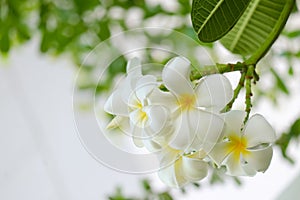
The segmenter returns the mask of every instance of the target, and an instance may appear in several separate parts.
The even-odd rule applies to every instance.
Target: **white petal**
[[[141,76],[142,74],[142,72],[141,63],[139,59],[135,57],[135,58],[129,60],[126,67],[126,71],[128,75],[133,76]]]
[[[143,76],[137,77],[129,77],[127,76],[124,83],[123,84],[121,90],[121,96],[124,102],[128,105],[133,105],[136,101],[133,102],[133,100],[138,100],[137,96],[136,98],[135,89],[137,81]],[[132,98],[135,97],[135,99]]]
[[[185,156],[183,156],[182,159],[182,169],[184,177],[189,181],[192,182],[198,181],[206,177],[208,173],[208,164],[202,160]]]
[[[159,159],[161,168],[158,172],[158,174],[161,180],[167,185],[171,187],[180,187],[180,184],[183,184],[188,181],[180,179],[180,177],[178,177],[178,168],[182,169],[181,168],[180,166],[182,162],[181,156],[182,152],[178,150],[168,147],[167,147],[162,150],[157,154]]]
[[[122,87],[122,97],[124,102],[128,104],[129,100],[129,98],[134,92],[137,82],[142,76],[142,71],[141,64],[138,58],[134,58],[130,60],[129,60],[127,64],[127,70],[126,68],[127,74],[127,75],[124,82],[121,87]]]
[[[167,146],[169,141],[170,141],[172,134],[174,130],[171,123],[169,110],[163,106],[148,106],[144,109],[147,114],[149,122],[148,122],[146,127],[144,129],[145,137],[143,141],[147,149],[152,152],[160,150],[166,146]]]
[[[232,87],[228,79],[223,75],[217,74],[213,74],[215,75],[211,75],[207,76],[200,80],[200,82],[195,90],[197,97],[197,106],[202,107],[204,107],[214,111],[219,111],[225,107],[227,103],[231,100],[233,96],[233,92]]]
[[[114,145],[122,150],[129,152],[133,151],[132,150],[132,143],[131,130],[129,121],[130,121],[128,117],[116,116],[109,124],[107,128],[111,128],[110,129],[109,131],[104,133],[106,138]]]
[[[163,148],[163,144],[160,143],[160,141],[158,142],[154,140],[147,140],[143,141],[143,143],[145,147],[148,151],[152,153],[155,152],[159,151]]]
[[[105,111],[111,114],[117,115],[128,116],[128,107],[122,99],[121,95],[121,91],[120,90],[116,90],[111,94],[105,103],[104,107],[104,111]]]
[[[174,132],[173,138],[169,145],[173,148],[176,149],[178,149],[184,151],[190,151],[187,149],[189,149],[192,144],[192,143],[195,138],[196,134],[191,128],[189,120],[189,115],[187,111],[184,111],[180,113],[180,114],[174,122],[175,131]]]
[[[228,151],[229,147],[229,146],[228,142],[220,142],[222,143],[217,143],[211,151],[210,150],[209,156],[218,166],[219,167],[221,166],[224,160],[231,152]]]
[[[243,175],[252,177],[255,176],[257,173],[258,172],[249,165],[245,163],[242,163],[241,165],[245,173],[245,174]]]
[[[222,137],[223,135],[224,120],[219,116],[215,114],[198,109],[194,109],[189,111],[189,121],[192,133],[196,133],[197,138],[195,139],[193,143],[193,147],[197,149],[194,150],[199,150],[200,147],[203,150],[207,153],[209,153]]]
[[[262,115],[256,114],[250,118],[245,127],[244,133],[244,137],[246,138],[248,143],[247,146],[249,147],[253,147],[263,143],[273,143],[276,139],[276,137],[274,129],[272,127],[266,120]]]
[[[173,164],[169,166],[161,169],[161,170],[158,171],[158,175],[161,180],[167,185],[170,187],[177,187],[177,185],[174,166]]]
[[[131,131],[133,141],[136,146],[141,148],[144,147],[143,138],[143,129],[137,126],[133,126],[132,129],[132,133]]]
[[[141,109],[137,109],[133,111],[129,114],[130,120],[133,126],[137,126],[141,128],[145,127],[145,125],[147,122],[147,118],[148,118],[146,113]]]
[[[181,57],[176,57],[172,59],[166,64],[166,65],[163,70],[162,75],[163,82],[168,89],[172,92],[177,95],[186,94],[193,94],[193,86],[190,80],[190,62],[187,60]]]
[[[245,118],[246,114],[244,111],[237,110],[233,110],[226,113],[222,114],[223,119],[224,117],[225,123],[225,127],[224,136],[227,136],[232,134],[233,133],[240,135],[243,126],[243,122]]]
[[[245,161],[247,161],[248,165],[253,169],[259,172],[265,172],[268,168],[272,159],[273,151],[272,146],[270,146],[264,149],[252,150],[251,150],[249,154],[244,157]]]
[[[224,162],[227,168],[227,170],[226,174],[233,176],[243,176],[248,175],[244,170],[243,168],[240,160],[236,160],[235,155],[233,153],[229,154],[229,155]]]
[[[147,125],[149,126],[149,129],[146,129],[152,132],[148,132],[148,135],[152,137],[158,136],[163,130],[166,132],[168,130],[164,130],[164,128],[168,126],[169,128],[170,120],[170,113],[168,109],[166,107],[156,105],[158,106],[148,106],[144,108],[144,110],[147,114],[149,122]]]
[[[178,150],[175,149],[170,147],[171,146],[166,146],[166,147],[157,153],[158,158],[160,163],[160,166],[163,168],[175,163],[176,159],[177,161],[183,153],[182,151]]]
[[[142,76],[137,82],[136,84],[135,91],[137,98],[141,101],[142,101],[152,92],[154,88],[158,86],[158,83],[156,81],[156,77],[151,75],[145,75],[147,76]]]
[[[188,183],[188,180],[185,179],[182,170],[182,159],[180,158],[173,164],[167,167],[161,169],[158,173],[159,176],[162,181],[167,185],[171,187],[179,188],[183,186]]]
[[[109,123],[106,128],[109,129],[113,129],[118,128],[124,132],[126,134],[130,130],[129,125],[129,119],[130,118],[121,116],[117,116],[113,118]]]
[[[145,127],[144,131],[146,135],[145,139],[143,141],[144,144],[147,149],[151,152],[161,151],[163,149],[168,146],[173,134],[173,130],[172,132],[173,127],[171,126],[168,127],[170,128],[166,127],[160,134],[153,136],[155,137],[149,137],[149,132],[151,133],[152,130],[148,131],[149,127]],[[165,130],[167,131],[164,131]]]
[[[130,152],[132,152],[132,139],[126,135],[120,132],[116,129],[115,130],[111,130],[107,132],[104,133],[106,139],[113,145],[123,151]]]
[[[189,183],[189,180],[186,179],[184,175],[184,173],[182,167],[182,161],[183,163],[182,159],[178,159],[175,163],[175,173],[177,188],[180,188],[184,186]]]
[[[176,98],[172,93],[168,92],[161,91],[160,89],[156,88],[154,88],[154,89],[150,95],[149,98],[151,106],[152,105],[162,105],[167,107],[171,110],[169,111],[173,111],[177,108],[178,108],[177,100]]]

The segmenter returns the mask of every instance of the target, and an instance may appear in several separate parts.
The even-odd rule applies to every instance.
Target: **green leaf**
[[[300,119],[297,119],[293,124],[290,129],[290,133],[289,134],[293,137],[298,138],[300,135]]]
[[[299,118],[295,120],[291,126],[289,131],[287,132],[289,133],[283,133],[280,138],[276,141],[276,145],[277,145],[280,147],[283,157],[289,161],[289,162],[293,164],[294,162],[294,161],[288,154],[288,148],[292,140],[298,140],[300,135],[300,118]]]
[[[143,180],[142,182],[143,188],[147,193],[151,193],[152,191],[152,189],[149,181],[147,180]]]
[[[287,150],[289,145],[292,138],[289,134],[285,133],[283,133],[280,138],[276,141],[276,145],[281,149],[282,156],[288,161],[292,164],[294,164],[294,162],[293,158],[291,158],[288,154]]]
[[[234,182],[239,186],[243,185],[242,184],[241,180],[237,177],[233,177]]]
[[[163,192],[165,193],[162,193],[158,195],[159,199],[160,200],[173,200],[172,196],[167,192]]]
[[[300,37],[300,30],[294,30],[296,31],[287,32],[283,32],[283,35],[287,37],[292,39],[295,38]]]
[[[222,37],[221,43],[229,50],[234,53],[240,54],[246,56],[252,54],[258,50],[266,41],[270,39],[273,43],[278,35],[278,34],[283,28],[288,16],[286,12],[290,11],[289,7],[294,3],[293,0],[252,0],[244,13],[238,22],[232,30],[223,38]],[[274,32],[275,28],[279,29]]]
[[[98,35],[102,41],[103,41],[109,38],[111,34],[110,32],[109,25],[109,21],[107,20],[101,20],[99,23],[99,29],[100,27],[98,34]]]
[[[200,41],[205,42],[211,42],[215,41],[219,39],[231,30],[234,25],[235,25],[246,9],[248,5],[251,0],[193,0],[191,15],[192,22],[193,26],[199,37]]]
[[[278,74],[272,67],[271,70],[271,71],[275,78],[277,83],[277,87],[283,92],[288,95],[289,93],[289,91],[286,85],[282,79]]]
[[[200,188],[201,185],[197,182],[193,182],[192,185],[197,188]]]
[[[10,41],[9,37],[8,32],[4,32],[2,36],[0,34],[0,51],[4,53],[7,53],[9,51],[10,47]]]
[[[109,200],[134,200],[134,198],[128,198],[124,197],[124,196],[120,187],[117,187],[116,190],[115,195],[111,196],[108,197]]]

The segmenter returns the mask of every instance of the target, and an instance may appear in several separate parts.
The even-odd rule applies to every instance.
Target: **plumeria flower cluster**
[[[272,144],[276,139],[274,131],[264,117],[258,114],[254,115],[244,124],[246,112],[237,110],[222,113],[223,109],[232,98],[233,94],[231,83],[225,76],[220,74],[208,75],[195,82],[190,81],[190,62],[182,57],[175,57],[166,64],[161,75],[162,82],[152,75],[143,75],[140,61],[135,58],[129,61],[127,67],[127,75],[120,85],[109,97],[104,107],[105,111],[115,116],[112,121],[108,124],[107,128],[119,128],[132,137],[134,144],[139,147],[144,147],[151,152],[156,153],[160,163],[159,176],[164,183],[172,187],[181,187],[190,182],[199,181],[208,175],[209,167],[226,167],[226,174],[234,176],[252,176],[259,172],[263,172],[268,168],[272,158]],[[158,88],[162,84],[166,87],[167,92]]]

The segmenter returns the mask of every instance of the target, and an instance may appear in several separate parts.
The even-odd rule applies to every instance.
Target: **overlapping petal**
[[[137,126],[141,128],[144,128],[145,127],[147,122],[148,122],[148,117],[146,113],[143,109],[136,109],[131,112],[130,111],[129,117],[131,122],[133,126]]]
[[[191,128],[189,118],[190,120],[189,113],[190,112],[185,112],[187,111],[183,112],[182,112],[180,116],[174,119],[174,124],[175,130],[174,135],[172,139],[173,140],[169,143],[171,147],[175,149],[179,149],[184,151],[188,151],[193,141],[196,137],[196,132],[192,129]]]
[[[186,156],[183,156],[182,159],[182,169],[185,179],[191,182],[195,182],[200,180],[206,177],[208,173],[208,164],[201,159],[199,158],[190,157]]]
[[[136,146],[141,148],[144,147],[143,136],[143,129],[141,127],[133,125],[131,125],[131,131],[133,142]]]
[[[129,126],[130,122],[129,117],[126,116],[126,117],[118,115],[114,117],[109,123],[106,128],[108,129],[112,129],[119,128],[122,132],[126,134],[129,133],[130,129],[130,124]]]
[[[174,148],[184,150],[188,152],[190,151],[202,149],[206,152],[210,152],[217,142],[221,139],[224,125],[224,121],[220,116],[200,109],[195,108],[189,110],[181,111],[179,115],[174,119],[175,121],[174,125],[175,127],[174,137],[170,144]]]
[[[246,114],[244,111],[237,110],[233,110],[221,115],[222,116],[226,123],[225,129],[224,132],[224,136],[227,137],[231,134],[234,133],[240,133],[243,127],[243,122],[245,118]]]
[[[142,76],[142,69],[140,60],[138,58],[134,57],[135,58],[130,59],[127,64],[126,69],[127,75],[130,76],[135,76],[137,77]]]
[[[182,57],[175,57],[168,62],[164,68],[162,74],[162,78],[165,85],[171,92],[177,96],[179,96],[183,94],[194,94],[193,85],[190,80],[190,62]]]
[[[267,148],[255,150],[251,150],[251,153],[245,156],[245,160],[249,166],[250,167],[254,170],[260,172],[265,172],[268,168],[272,159],[273,153],[273,151],[272,146],[268,146]]]
[[[148,126],[145,127],[143,131],[145,137],[143,141],[145,145],[145,146],[150,152],[154,152],[160,150],[166,146],[167,146],[170,139],[172,135],[174,128],[173,130],[172,122],[170,118],[170,114],[169,110],[165,107],[156,105],[157,106],[148,106],[144,109],[147,114],[148,118],[149,121]]]
[[[159,150],[164,146],[168,144],[167,143],[172,135],[173,131],[172,123],[171,122],[169,110],[163,106],[153,105],[151,106],[147,106],[142,109],[137,109],[131,112],[129,116],[130,116],[130,120],[132,128],[132,133],[134,138],[134,142],[138,147],[142,147],[145,145],[149,151],[153,152]]]
[[[125,103],[129,105],[133,103],[132,97],[135,95],[136,97],[135,88],[138,81],[142,76],[138,77],[129,77],[127,76],[125,80],[120,87],[121,95],[121,97]],[[137,97],[136,98],[137,100]]]
[[[155,77],[151,75],[146,75],[142,77],[137,81],[137,85],[135,87],[134,91],[136,94],[137,98],[141,101],[142,101],[148,97],[153,90],[154,88],[158,86],[158,83],[156,81],[156,77]]]
[[[166,152],[162,152],[162,157],[161,163],[163,163],[162,167],[158,173],[161,180],[170,187],[174,187],[179,188],[190,182],[198,181],[206,177],[208,172],[208,164],[204,161],[202,156],[196,156],[200,153],[196,153],[192,155],[183,155],[181,150],[175,150],[171,148],[166,148]]]
[[[233,176],[243,176],[248,175],[245,171],[240,160],[237,160],[234,154],[232,153],[228,155],[224,162],[225,163],[226,163],[227,170],[226,174]]]
[[[227,142],[219,142],[221,143],[217,143],[212,150],[212,151],[209,152],[209,157],[220,167],[222,164],[224,160],[231,152],[226,150],[229,149],[229,145],[231,145]]]
[[[178,188],[179,188],[190,182],[184,177],[184,175],[182,169],[182,159],[177,159],[174,164],[171,164],[171,165],[161,169],[158,173],[159,176],[162,181],[167,185],[171,187]]]
[[[169,110],[164,106],[154,105],[151,106],[148,106],[144,109],[147,115],[149,121],[148,126],[146,130],[147,135],[151,136],[149,137],[154,137],[160,134],[164,131],[166,133],[171,130],[165,130],[165,127],[168,127],[170,124],[171,123],[170,114]]]
[[[178,106],[177,99],[172,93],[168,92],[161,91],[160,89],[156,88],[154,88],[150,96],[149,97],[149,103],[152,105],[163,105],[168,108],[171,112],[174,112]]]
[[[120,90],[116,90],[111,94],[107,100],[104,105],[104,111],[105,111],[111,114],[124,116],[128,116],[128,109],[126,104],[123,100],[121,96],[121,92]]]
[[[248,143],[249,147],[254,147],[261,144],[266,143],[273,143],[276,139],[275,131],[274,130],[272,127],[266,120],[262,115],[256,114],[251,117],[245,127],[244,133],[244,137],[247,138]]]
[[[135,150],[136,151],[133,147],[132,142],[131,128],[129,122],[130,121],[128,117],[116,116],[110,123],[109,127],[110,129],[106,132],[104,132],[105,137],[107,138],[110,143],[124,151],[131,152]]]
[[[204,152],[209,153],[222,137],[223,135],[224,120],[219,116],[213,113],[208,112],[200,109],[194,109],[189,111],[189,125],[192,132],[196,133],[196,137],[192,142],[192,147],[196,150],[202,149]]]
[[[195,92],[198,98],[197,99],[197,106],[206,108],[215,111],[219,111],[224,108],[231,99],[232,99],[233,95],[233,91],[230,83],[228,79],[223,75],[217,74],[213,74],[215,75],[210,75],[205,77],[201,79],[196,89],[195,88]]]

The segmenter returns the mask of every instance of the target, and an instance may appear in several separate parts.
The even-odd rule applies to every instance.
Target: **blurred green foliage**
[[[81,66],[86,70],[87,77],[91,77],[96,64],[90,64],[82,66],[84,59],[98,44],[119,32],[135,28],[147,26],[158,14],[167,20],[176,15],[180,21],[173,28],[178,31],[189,35],[195,37],[192,29],[187,22],[190,10],[190,1],[182,0],[175,1],[175,7],[170,9],[163,4],[144,0],[44,0],[0,0],[0,51],[2,55],[7,55],[13,46],[22,44],[28,41],[32,38],[38,39],[40,44],[40,52],[57,56],[62,55],[69,55],[77,66]],[[122,57],[111,64],[108,71],[108,76],[104,82],[100,85],[95,81],[84,82],[79,88],[84,89],[95,89],[99,93],[110,89],[113,78],[120,73],[124,73],[126,62],[126,58]],[[137,13],[139,19],[132,19],[132,13]],[[149,54],[149,59],[156,59],[154,57]],[[150,35],[148,35],[149,39],[153,39]],[[173,39],[172,43],[178,42]]]
[[[142,193],[138,196],[130,196],[126,194],[125,195],[120,187],[116,188],[113,194],[109,195],[108,194],[108,199],[111,200],[168,200],[179,199],[177,195],[184,196],[188,191],[195,190],[199,190],[202,186],[197,182],[192,183],[184,187],[179,190],[174,190],[170,188],[163,189],[163,190],[159,189],[159,190],[155,189],[155,185],[149,180],[145,179],[140,182]],[[226,178],[230,178],[231,179],[239,186],[242,184],[240,180],[236,177],[224,177],[224,173],[225,169],[223,166],[223,168],[217,169],[213,172],[209,180],[210,184],[224,184]]]
[[[192,29],[186,21],[188,18],[190,10],[190,1],[182,0],[175,1],[176,6],[170,9],[162,4],[144,0],[46,0],[0,0],[0,51],[2,55],[7,55],[12,47],[28,41],[32,38],[38,38],[40,45],[40,52],[55,55],[70,55],[77,66],[81,66],[85,58],[100,42],[104,41],[119,32],[135,28],[147,26],[158,14],[167,19],[173,16],[176,16],[183,21],[171,28],[194,37]],[[110,89],[113,78],[119,73],[123,73],[126,61],[123,57],[112,63],[108,71],[108,77],[106,81],[100,85],[96,82],[90,82],[87,84],[79,85],[79,88],[86,89],[96,89],[98,93]],[[95,67],[90,64],[87,66],[83,66],[87,74],[92,74]],[[132,19],[131,13],[137,13],[140,19]],[[173,40],[172,43],[177,42]]]
[[[294,163],[293,157],[292,159],[290,155],[288,155],[288,147],[290,143],[294,140],[294,141],[298,141],[299,140],[300,132],[300,118],[297,118],[292,124],[288,131],[281,134],[281,137],[276,141],[276,145],[278,145],[281,150],[283,157],[289,161],[290,163]]]
[[[175,199],[172,196],[172,195],[169,190],[159,191],[157,191],[153,190],[151,184],[149,180],[144,179],[141,183],[143,192],[143,196],[141,197],[125,197],[125,196],[122,191],[121,188],[116,188],[115,194],[108,197],[109,200],[154,200],[152,199],[159,200],[171,200]]]

